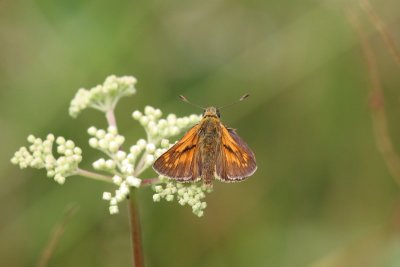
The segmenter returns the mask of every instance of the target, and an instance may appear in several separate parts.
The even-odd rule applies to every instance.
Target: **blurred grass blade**
[[[360,4],[362,8],[367,15],[370,21],[374,26],[376,29],[380,34],[384,42],[396,63],[400,66],[400,51],[391,32],[388,29],[386,25],[383,21],[378,15],[368,0],[360,0]]]
[[[53,229],[49,240],[40,257],[38,262],[37,267],[44,267],[48,266],[48,264],[61,238],[64,233],[66,226],[70,220],[74,215],[78,209],[78,208],[77,204],[73,204],[66,207],[63,216],[57,223]]]

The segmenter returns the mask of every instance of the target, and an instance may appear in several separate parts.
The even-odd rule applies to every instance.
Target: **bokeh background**
[[[182,116],[200,111],[179,101],[177,96],[181,94],[202,105],[222,105],[235,100],[245,93],[252,94],[247,101],[223,111],[222,118],[225,124],[235,128],[255,151],[259,168],[254,176],[239,184],[215,184],[215,191],[207,197],[208,206],[202,219],[195,217],[189,208],[166,202],[153,203],[151,189],[142,190],[139,195],[145,253],[147,266],[260,266],[285,267],[400,266],[400,189],[394,174],[389,171],[387,161],[395,158],[394,153],[383,157],[379,151],[371,117],[374,111],[368,103],[369,76],[358,38],[346,15],[348,10],[359,16],[360,25],[374,54],[384,92],[389,132],[384,142],[391,139],[393,151],[400,151],[400,70],[384,41],[358,2],[326,0],[288,1],[266,0],[144,1],[46,1],[0,1],[0,266],[35,266],[55,227],[72,204],[79,209],[65,226],[65,230],[48,266],[131,266],[129,231],[126,206],[117,217],[108,215],[108,204],[101,199],[102,191],[111,190],[112,186],[77,177],[70,177],[62,187],[46,177],[43,171],[30,169],[22,170],[10,164],[10,158],[31,133],[43,137],[49,132],[75,140],[85,153],[83,167],[88,168],[99,154],[88,147],[86,129],[92,125],[106,127],[103,115],[93,110],[84,111],[76,120],[68,116],[68,104],[79,87],[89,88],[100,83],[110,74],[135,76],[138,80],[138,95],[123,99],[116,110],[120,130],[132,143],[145,132],[131,117],[131,111],[151,105]],[[371,4],[396,42],[400,43],[400,3],[396,0],[375,1]],[[144,176],[155,176],[150,169]]]

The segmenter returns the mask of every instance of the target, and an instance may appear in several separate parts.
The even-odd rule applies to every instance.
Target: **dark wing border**
[[[153,165],[153,169],[159,174],[181,182],[189,182],[197,180],[201,175],[201,164],[199,155],[198,151],[198,143],[199,135],[198,136],[199,125],[198,124],[189,129],[188,131],[180,140],[164,153],[155,161]]]
[[[247,144],[241,139],[234,129],[228,128],[221,124],[221,147],[220,152],[217,158],[216,167],[216,178],[224,182],[236,182],[241,181],[255,173],[257,169],[256,159],[254,154]]]

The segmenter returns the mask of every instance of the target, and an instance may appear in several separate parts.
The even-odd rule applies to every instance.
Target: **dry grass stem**
[[[380,34],[384,42],[396,63],[400,66],[400,50],[396,43],[394,38],[390,31],[388,29],[386,25],[373,8],[370,3],[369,0],[360,0],[360,4],[362,8],[367,15],[370,21],[374,26],[376,29]]]
[[[44,267],[48,266],[48,264],[61,238],[64,233],[66,226],[69,221],[77,211],[77,207],[78,206],[74,205],[66,208],[63,216],[55,226],[53,230],[49,240],[41,255],[38,262],[37,267]]]
[[[370,92],[369,96],[375,139],[377,146],[388,168],[396,183],[400,186],[400,158],[394,148],[389,132],[387,118],[384,103],[384,96],[380,78],[375,58],[369,43],[355,13],[353,12],[348,12],[348,18],[358,37],[364,59],[366,63],[366,67],[371,86],[370,87]]]

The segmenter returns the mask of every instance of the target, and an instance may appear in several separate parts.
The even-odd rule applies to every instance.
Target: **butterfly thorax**
[[[220,121],[218,116],[208,115],[208,117],[205,113],[199,129],[199,147],[201,158],[202,166],[201,171],[203,180],[205,184],[211,184],[214,177],[215,168],[216,164],[218,150],[220,146],[221,142],[221,132]]]

